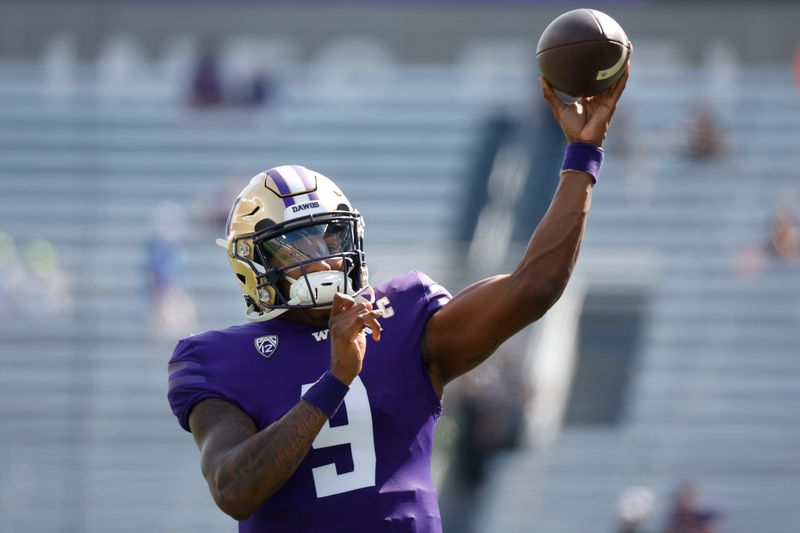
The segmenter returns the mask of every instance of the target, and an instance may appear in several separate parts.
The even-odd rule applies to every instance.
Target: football
[[[631,44],[622,27],[610,16],[597,10],[584,8],[569,11],[559,16],[549,24],[540,37],[536,53],[538,65],[543,76],[554,88],[572,97],[586,97],[598,94],[613,85],[622,74],[631,53]]]

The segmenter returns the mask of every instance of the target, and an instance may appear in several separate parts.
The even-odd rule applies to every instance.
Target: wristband
[[[561,172],[570,171],[582,172],[591,176],[593,180],[593,185],[597,183],[602,164],[604,157],[604,153],[603,149],[591,144],[577,141],[571,143],[567,146]]]
[[[302,399],[320,409],[330,418],[334,415],[342,402],[345,396],[349,390],[349,386],[342,382],[329,371],[326,371],[317,381],[309,387],[301,397]]]

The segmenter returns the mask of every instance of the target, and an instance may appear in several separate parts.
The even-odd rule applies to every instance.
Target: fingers
[[[630,62],[628,62],[620,78],[608,89],[599,95],[595,96],[591,101],[590,113],[592,118],[591,122],[596,123],[604,123],[608,124],[616,111],[617,104],[626,86],[630,72]]]
[[[362,324],[361,330],[365,330],[375,341],[379,341],[381,336],[382,328],[378,320],[383,314],[381,310],[374,310],[359,315],[359,320]]]
[[[543,76],[539,76],[538,80],[543,91],[543,95],[545,99],[548,103],[555,114],[557,115],[559,110],[565,105],[556,94],[552,86]]]
[[[355,300],[348,295],[342,293],[336,292],[332,304],[331,316],[336,315],[345,311],[349,309],[355,305]]]
[[[630,60],[629,60],[622,75],[612,87],[610,97],[611,101],[610,104],[612,107],[615,106],[626,86],[629,78],[630,72]]]
[[[350,338],[359,334],[366,328],[370,328],[373,339],[379,340],[382,329],[377,320],[384,313],[380,310],[373,310],[370,302],[356,302],[352,297],[337,292],[334,297],[331,314],[329,321],[329,328],[335,335]]]
[[[360,309],[353,308],[353,311],[340,316],[342,317],[334,324],[332,324],[331,330],[335,336],[340,336],[343,338],[351,339],[363,333],[368,329],[368,332],[376,342],[380,339],[382,328],[378,320],[383,314],[382,310]],[[356,304],[359,306],[366,304]]]
[[[625,69],[619,79],[609,88],[598,96],[597,99],[598,103],[610,109],[612,114],[627,84],[630,73],[630,60],[626,65]]]
[[[609,122],[616,111],[618,102],[627,84],[630,72],[630,60],[626,65],[625,70],[620,78],[611,88],[607,104],[609,111]]]

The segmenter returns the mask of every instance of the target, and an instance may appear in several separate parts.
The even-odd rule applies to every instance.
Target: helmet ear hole
[[[337,210],[340,211],[348,211],[349,213],[350,209],[349,206],[346,204],[342,203],[337,206]]]
[[[247,283],[246,282],[246,279],[244,275],[237,273],[236,275],[239,281],[243,284]]]
[[[257,292],[262,304],[271,305],[275,303],[276,298],[276,294],[275,290],[271,287],[267,286],[268,287],[260,287]]]

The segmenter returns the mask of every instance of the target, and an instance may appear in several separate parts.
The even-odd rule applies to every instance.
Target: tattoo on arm
[[[235,517],[248,516],[262,503],[283,486],[296,469],[310,448],[313,441],[328,419],[321,410],[304,401],[300,401],[284,416],[259,432],[251,418],[237,407],[225,401],[209,399],[202,402],[193,410],[190,419],[192,431],[201,450],[203,472],[217,503],[226,512]]]
[[[244,442],[229,452],[225,467],[225,478],[230,477],[233,489],[251,490],[260,484],[269,486],[267,497],[280,488],[295,470],[309,449],[314,439],[328,418],[321,411],[307,402],[301,401],[282,418],[250,440]]]

